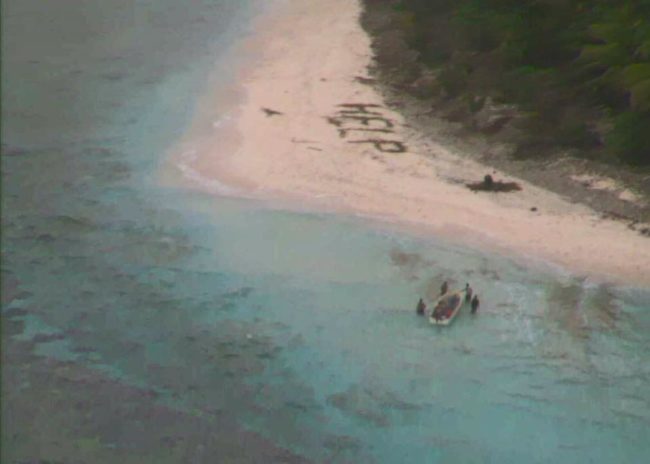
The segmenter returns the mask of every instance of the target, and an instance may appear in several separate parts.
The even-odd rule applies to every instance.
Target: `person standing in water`
[[[479,300],[478,295],[474,295],[471,301],[471,313],[474,314],[476,313],[480,304]]]
[[[417,305],[416,310],[417,314],[420,315],[424,315],[426,310],[426,306],[422,298],[420,298]]]
[[[441,287],[441,289],[440,294],[443,295],[447,293],[448,289],[448,282],[446,281],[444,281]]]
[[[470,302],[470,301],[472,297],[473,291],[469,284],[470,283],[466,283],[465,291],[466,293],[465,298],[465,302]]]

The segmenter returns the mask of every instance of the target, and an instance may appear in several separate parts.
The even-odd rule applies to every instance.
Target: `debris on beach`
[[[650,223],[645,222],[641,222],[633,217],[610,210],[605,212],[601,213],[601,218],[605,220],[612,220],[621,222],[627,224],[627,228],[633,231],[637,232],[642,236],[646,237],[650,237]]]
[[[518,191],[522,190],[521,186],[515,182],[509,182],[495,181],[492,176],[488,174],[484,178],[482,182],[470,183],[465,185],[471,190],[474,191],[503,192],[507,192]]]
[[[355,76],[355,81],[360,83],[369,85],[370,84],[374,84],[376,81],[376,79],[372,78],[365,77],[361,76]]]
[[[283,113],[269,108],[262,107],[261,109],[268,117],[276,115],[283,115]]]

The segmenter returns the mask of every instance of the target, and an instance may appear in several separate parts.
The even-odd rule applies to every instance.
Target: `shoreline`
[[[570,154],[574,150],[552,146],[529,156],[514,156],[521,138],[521,131],[512,125],[518,110],[514,105],[500,105],[488,99],[488,105],[477,113],[463,112],[463,98],[470,95],[451,98],[439,94],[427,95],[425,86],[435,86],[432,70],[422,65],[408,45],[400,23],[401,14],[388,6],[390,2],[361,0],[364,6],[360,23],[371,39],[374,58],[371,67],[372,81],[390,107],[397,109],[413,127],[435,139],[444,141],[446,147],[459,152],[464,156],[558,194],[569,201],[586,205],[606,218],[612,218],[625,223],[633,230],[650,237],[650,173],[648,169],[606,163],[584,156]]]
[[[604,219],[586,206],[569,202],[558,195],[451,151],[389,107],[378,88],[368,85],[372,55],[370,38],[360,25],[361,1],[316,0],[307,6],[296,0],[288,0],[256,21],[256,33],[241,44],[240,53],[248,55],[237,72],[238,87],[223,89],[208,99],[204,106],[217,101],[223,118],[208,124],[202,111],[185,138],[171,153],[169,165],[163,167],[163,181],[215,193],[285,202],[318,211],[345,213],[378,220],[419,234],[438,236],[455,244],[559,266],[578,276],[609,282],[650,286],[650,240],[627,229],[623,223]],[[464,184],[480,181],[488,172],[498,180],[519,182],[523,190],[511,193],[471,192]]]

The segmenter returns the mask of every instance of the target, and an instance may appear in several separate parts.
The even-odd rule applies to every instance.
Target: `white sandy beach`
[[[288,0],[256,23],[255,32],[241,47],[241,53],[248,54],[250,62],[240,70],[238,87],[209,101],[227,108],[230,118],[216,123],[207,132],[201,116],[171,156],[171,166],[166,171],[166,180],[206,188],[196,178],[215,180],[214,185],[228,185],[240,193],[294,202],[310,208],[357,213],[450,239],[458,243],[556,264],[576,274],[599,280],[650,286],[650,241],[615,221],[604,220],[588,208],[567,201],[557,195],[512,178],[449,151],[443,145],[405,126],[402,117],[387,108],[378,91],[363,81],[372,58],[369,38],[359,25],[360,3],[356,0]],[[510,193],[473,193],[463,183],[479,181],[489,172],[498,180],[518,181],[524,190]]]

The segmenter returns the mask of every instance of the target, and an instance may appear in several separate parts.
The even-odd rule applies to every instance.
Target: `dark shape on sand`
[[[356,121],[360,124],[366,126],[371,127],[371,122],[376,121],[384,124],[384,128],[391,128],[394,126],[392,121],[388,119],[381,116],[368,115],[346,114],[342,112],[337,115],[336,119],[341,120],[346,119]]]
[[[371,144],[379,151],[386,153],[403,153],[407,151],[406,145],[399,141],[390,140],[372,139],[368,139],[364,140],[356,140],[350,141],[347,143],[360,144]]]
[[[342,138],[346,137],[348,132],[352,131],[371,132],[392,133],[394,131],[387,129],[365,128],[350,128],[344,129],[340,128],[342,129],[338,129],[339,136]]]
[[[264,111],[266,115],[270,117],[270,116],[279,115],[284,115],[281,112],[267,108],[261,107],[262,111]]]
[[[537,207],[532,207],[531,206],[530,211],[535,212],[537,211]]]
[[[622,222],[627,222],[628,229],[638,232],[641,236],[650,237],[650,227],[647,227],[645,223],[640,223],[640,221],[628,215],[623,214],[612,211],[606,211],[601,214],[601,218],[608,220],[614,220]]]
[[[521,186],[515,182],[509,182],[495,181],[490,174],[487,174],[482,182],[471,183],[466,185],[470,190],[475,191],[502,192],[507,192],[518,191],[522,190]]]
[[[341,112],[349,112],[375,114],[381,114],[376,112],[367,110],[369,108],[381,108],[381,106],[377,104],[367,103],[344,103],[336,106],[342,107],[347,109]]]
[[[326,119],[328,123],[336,126],[339,127],[342,125],[342,121],[339,120],[333,117],[326,117]]]
[[[369,78],[361,76],[355,76],[355,81],[356,81],[363,84],[372,84],[377,81],[376,80],[372,78]]]

